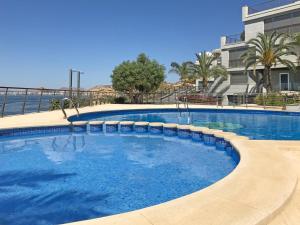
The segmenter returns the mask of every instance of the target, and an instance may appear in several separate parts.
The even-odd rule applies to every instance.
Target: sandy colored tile
[[[120,225],[118,224],[127,225],[152,225],[146,218],[141,215],[137,213],[124,213],[126,214],[121,214],[113,216],[106,217],[98,219],[95,219],[84,221],[72,223],[68,223],[70,224],[75,225]]]

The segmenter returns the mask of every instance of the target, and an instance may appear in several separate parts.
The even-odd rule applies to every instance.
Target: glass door
[[[288,91],[289,89],[289,74],[287,73],[284,73],[280,74],[280,90],[283,91]]]

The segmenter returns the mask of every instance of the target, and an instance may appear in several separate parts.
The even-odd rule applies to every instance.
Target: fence
[[[297,110],[300,110],[300,93],[299,93],[293,92],[295,93],[285,93],[255,94],[251,94],[239,93],[231,95],[228,96],[228,105],[234,106],[253,107],[257,107],[259,106],[265,108],[263,109],[276,107],[279,109],[286,110],[288,106],[289,107],[297,107]]]
[[[81,91],[75,90],[75,91],[63,89],[56,89],[34,88],[12,87],[0,87],[0,117],[19,114],[23,114],[35,112],[47,111],[51,110],[56,109],[60,106],[59,103],[61,99],[68,97],[74,99],[78,107],[100,104],[107,101],[108,97],[113,97],[105,92],[91,91]]]
[[[300,110],[300,92],[292,92],[270,93],[269,94],[265,93],[261,94],[257,93],[237,93],[225,95],[221,94],[213,94],[203,91],[198,91],[197,88],[189,88],[189,89],[178,91],[172,94],[175,95],[169,99],[165,103],[174,103],[177,101],[181,101],[186,100],[188,103],[193,104],[223,106],[236,106],[249,108],[250,107],[260,107],[265,109],[270,108],[275,108],[285,110],[289,107],[296,107],[295,110]],[[159,103],[164,103],[163,100]],[[165,97],[170,98],[168,95]]]
[[[104,103],[129,103],[127,94],[121,93],[108,93],[105,91],[72,91],[64,89],[23,88],[21,87],[0,87],[0,117],[12,115],[23,114],[35,112],[39,112],[59,109],[61,100],[66,97],[71,98],[76,104],[79,107],[96,105]],[[259,106],[264,108],[273,107],[277,107],[285,109],[289,106],[299,106],[300,110],[300,93],[272,94],[255,94],[237,93],[225,96],[208,93],[196,87],[187,87],[160,91],[150,93],[137,95],[136,103],[145,104],[174,104],[179,102],[177,101],[186,101],[191,104],[213,105],[220,106],[227,106],[255,107]],[[72,107],[68,105],[65,107]]]

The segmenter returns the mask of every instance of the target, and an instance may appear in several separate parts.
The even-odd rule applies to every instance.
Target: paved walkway
[[[270,225],[299,225],[300,223],[300,185],[299,182],[294,193],[290,200],[282,210],[278,214],[269,224]],[[278,141],[270,144],[270,146],[275,146],[280,150],[281,150],[283,155],[284,155],[288,158],[290,163],[293,165],[295,173],[296,172],[299,180],[300,176],[300,143],[296,141],[287,143],[285,142],[278,142]]]
[[[15,116],[11,116],[0,118],[0,128],[20,127],[25,126],[39,126],[53,124],[64,124],[69,123],[63,117],[61,110],[56,110],[56,111],[37,113]],[[176,108],[176,105],[172,104],[173,105],[133,105],[129,104],[127,105],[109,104],[101,105],[89,107],[81,108],[79,109],[80,113],[93,112],[109,110],[135,109],[145,109],[166,108]],[[231,107],[225,106],[224,109],[237,109],[246,110],[244,109],[253,110],[258,110],[258,109],[262,110],[262,108],[254,107],[249,108],[243,107]],[[221,109],[221,107],[212,106],[194,105],[189,105],[190,108],[212,108],[216,109],[217,108]],[[66,111],[68,116],[76,115],[75,109],[67,109]],[[276,108],[273,110],[279,110]]]

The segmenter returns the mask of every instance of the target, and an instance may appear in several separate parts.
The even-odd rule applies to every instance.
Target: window
[[[241,59],[241,57],[247,50],[247,48],[238,48],[240,49],[230,50],[229,53],[229,66],[230,68],[234,68],[243,67],[244,65]]]
[[[289,83],[289,74],[287,73],[281,73],[279,77],[280,79],[280,90],[283,91],[288,91],[290,86]]]
[[[247,84],[248,82],[248,76],[246,74],[242,73],[237,73],[235,74],[231,74],[230,79],[230,84],[232,85],[236,85]]]
[[[284,20],[293,19],[293,18],[300,19],[296,17],[300,17],[300,11],[296,11],[291,13],[290,13],[277,16],[266,19],[265,20],[265,24],[277,22]]]
[[[292,34],[297,33],[300,28],[300,11],[296,11],[291,13],[281,15],[266,19],[264,22],[265,22],[265,33],[271,33],[275,31],[276,31],[279,33],[288,33]]]

